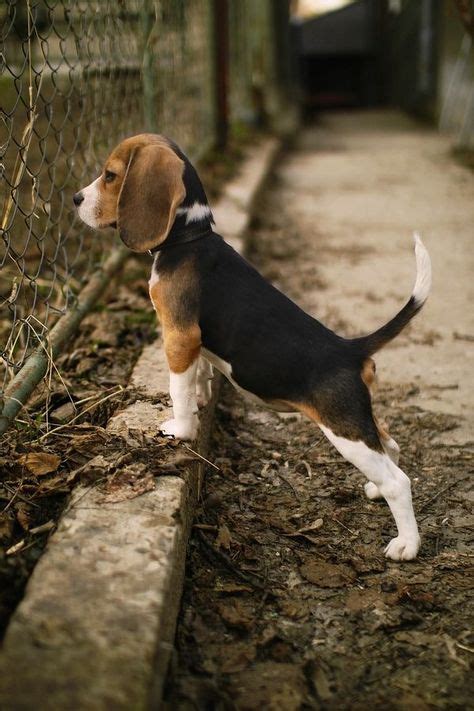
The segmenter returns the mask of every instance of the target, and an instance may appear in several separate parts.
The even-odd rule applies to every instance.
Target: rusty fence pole
[[[158,98],[157,75],[157,64],[155,56],[156,24],[157,20],[156,15],[157,10],[153,0],[143,0],[140,11],[140,16],[143,46],[142,49],[142,73],[143,107],[143,115],[145,127],[147,131],[153,132],[157,130]]]
[[[215,129],[216,147],[223,150],[228,143],[229,120],[229,102],[228,98],[229,80],[229,13],[228,0],[213,0],[213,20],[212,24],[213,32],[214,58],[215,119]]]

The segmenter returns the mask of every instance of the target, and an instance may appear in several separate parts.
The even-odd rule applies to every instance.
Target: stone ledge
[[[217,232],[223,235],[226,241],[234,247],[237,251],[242,252],[244,248],[243,240],[251,218],[255,202],[281,148],[281,140],[272,137],[264,140],[257,148],[253,147],[247,149],[245,158],[236,177],[231,180],[226,186],[221,199],[213,209]]]

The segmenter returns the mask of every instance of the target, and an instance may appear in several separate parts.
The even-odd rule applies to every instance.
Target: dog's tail
[[[422,308],[428,296],[431,286],[432,277],[430,256],[417,232],[414,233],[416,265],[417,270],[415,283],[411,297],[405,305],[394,318],[373,333],[363,337],[349,340],[350,345],[358,351],[362,357],[370,356],[379,350],[398,335],[409,322]]]

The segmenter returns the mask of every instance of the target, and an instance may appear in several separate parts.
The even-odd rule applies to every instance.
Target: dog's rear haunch
[[[99,177],[73,197],[81,218],[93,228],[116,227],[123,241],[134,251],[151,253],[153,262],[150,285],[151,300],[161,322],[165,349],[170,371],[170,390],[174,418],[163,425],[163,433],[182,439],[195,439],[198,428],[198,407],[207,404],[214,366],[240,390],[268,406],[281,410],[302,412],[316,423],[340,453],[367,477],[366,494],[370,499],[385,498],[394,517],[399,534],[386,545],[385,554],[394,561],[415,559],[421,543],[412,505],[410,480],[398,465],[399,446],[379,424],[372,411],[371,390],[376,368],[371,356],[398,335],[425,303],[431,284],[431,260],[419,236],[415,234],[416,282],[410,299],[394,318],[370,335],[353,339],[342,338],[302,310],[268,282],[213,231],[213,216],[198,175],[186,156],[173,142],[159,135],[143,134],[122,141],[109,156]]]

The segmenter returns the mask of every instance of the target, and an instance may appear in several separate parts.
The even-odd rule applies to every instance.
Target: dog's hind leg
[[[374,417],[375,422],[379,435],[381,443],[385,451],[393,462],[394,462],[397,466],[399,462],[400,448],[397,442],[391,437],[389,433],[386,425],[384,426]]]
[[[380,441],[384,450],[395,464],[398,466],[400,449],[397,443],[389,434],[387,429],[374,416],[374,421],[379,435]],[[367,389],[370,395],[372,395],[376,382],[376,366],[373,358],[367,358],[364,362],[360,373],[361,378]],[[383,497],[377,485],[370,481],[365,484],[364,490],[368,498],[372,500],[383,498]]]
[[[380,437],[380,441],[385,452],[396,465],[398,465],[399,461],[400,448],[396,441],[390,436],[387,430],[382,427],[380,423],[376,420],[376,424]],[[370,481],[365,484],[364,488],[367,498],[374,500],[384,498],[377,486],[372,482]]]
[[[383,440],[373,416],[369,391],[365,384],[356,376],[347,371],[336,375],[334,382],[327,382],[325,388],[319,388],[311,402],[300,403],[297,408],[315,421],[329,440],[343,456],[364,474],[369,481],[368,493],[380,495],[386,500],[394,517],[399,535],[388,543],[384,553],[393,560],[409,560],[416,557],[420,544],[420,539],[412,503],[410,480],[389,455],[383,445]],[[394,450],[396,446],[390,443],[390,447]]]
[[[376,451],[360,440],[356,441],[339,436],[326,426],[320,424],[322,431],[341,454],[362,472],[376,488],[378,493],[386,500],[394,517],[398,532],[398,536],[390,541],[385,550],[386,556],[394,560],[409,560],[416,557],[420,544],[420,539],[412,503],[410,480],[388,455],[385,451]]]

